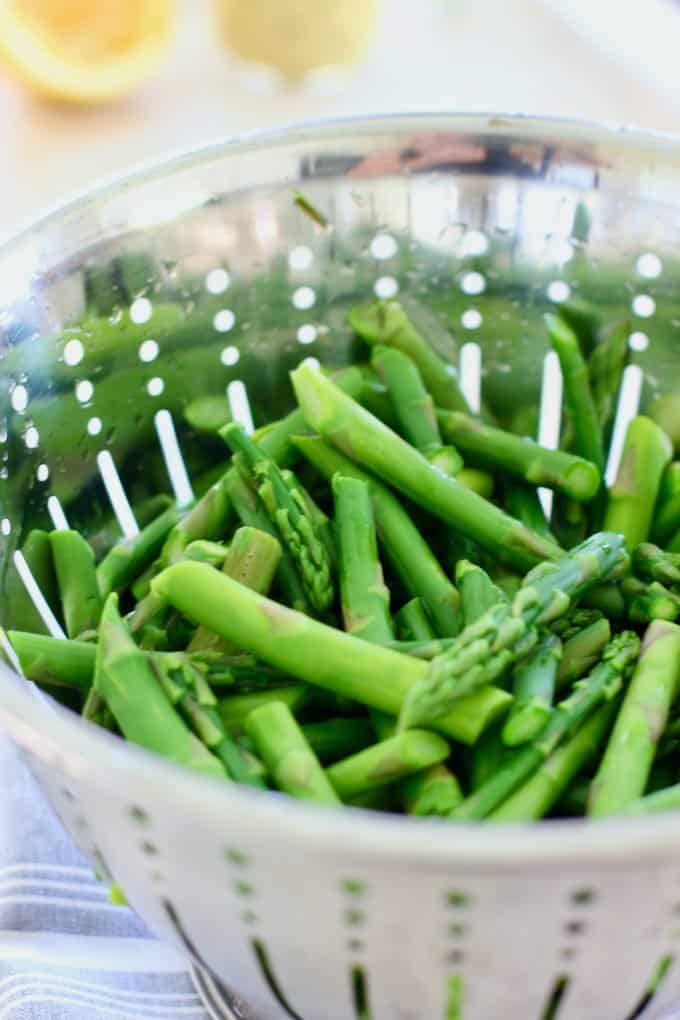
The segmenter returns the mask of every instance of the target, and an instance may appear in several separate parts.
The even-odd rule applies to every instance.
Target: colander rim
[[[354,856],[403,859],[407,854],[414,866],[466,864],[498,870],[577,860],[626,864],[637,854],[666,856],[680,845],[680,812],[646,818],[587,820],[553,820],[527,825],[458,823],[452,837],[452,823],[445,819],[407,818],[354,809],[319,808],[275,793],[260,792],[200,775],[112,735],[51,702],[0,661],[0,721],[18,745],[56,768],[63,767],[74,777],[85,775],[96,787],[135,790],[130,801],[170,802],[175,807],[186,804],[193,817],[204,816],[207,825],[220,818],[230,819],[236,832],[239,821],[250,826],[261,823],[308,850],[334,850],[343,845]],[[519,141],[535,141],[546,135],[582,145],[608,143],[654,157],[664,157],[680,174],[680,138],[668,133],[574,119],[500,113],[409,112],[316,120],[249,132],[145,164],[123,175],[118,175],[55,206],[0,244],[0,261],[78,212],[132,188],[217,159],[294,144],[327,140],[345,131],[356,135],[386,131],[421,131],[425,127],[513,136]]]

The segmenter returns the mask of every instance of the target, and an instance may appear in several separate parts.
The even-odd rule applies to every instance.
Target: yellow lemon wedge
[[[174,18],[174,0],[0,0],[0,56],[9,71],[39,94],[66,101],[85,104],[108,101],[129,93],[154,70],[166,51],[171,35]]]

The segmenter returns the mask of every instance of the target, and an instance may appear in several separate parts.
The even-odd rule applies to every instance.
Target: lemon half
[[[101,102],[119,97],[131,91],[154,70],[166,52],[171,36],[174,18],[174,0],[0,0],[0,56],[10,71],[35,91],[58,99],[80,103]]]

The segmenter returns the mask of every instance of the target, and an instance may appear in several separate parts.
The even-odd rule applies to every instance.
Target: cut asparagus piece
[[[562,551],[507,515],[494,505],[433,468],[417,451],[328,380],[308,361],[291,373],[294,389],[307,422],[348,456],[396,487],[415,502],[501,558],[520,567],[530,567],[540,560],[558,557]]]
[[[78,641],[66,641],[35,633],[9,630],[7,634],[26,678],[40,685],[51,684],[74,686],[86,695],[91,686],[97,647],[93,643]]]
[[[378,536],[385,554],[411,596],[422,597],[439,637],[455,636],[460,629],[459,597],[412,518],[391,490],[318,437],[295,437],[294,442],[302,454],[326,479],[331,480],[336,473],[365,481],[369,486]]]
[[[423,600],[415,597],[405,604],[395,615],[395,620],[397,624],[400,636],[403,641],[430,641],[435,640],[435,635],[428,617]]]
[[[680,461],[674,461],[668,465],[661,478],[657,502],[654,512],[651,530],[651,537],[654,542],[664,547],[673,538],[680,527]]]
[[[458,780],[452,771],[444,764],[436,764],[403,780],[402,789],[404,806],[407,813],[416,816],[448,816],[463,799],[463,794]]]
[[[671,459],[673,448],[666,434],[648,417],[638,416],[632,420],[627,429],[620,466],[614,483],[609,492],[603,527],[608,530],[622,534],[631,550],[648,538],[652,517],[662,475]]]
[[[444,639],[416,640],[399,640],[387,642],[385,646],[403,654],[410,655],[423,660],[430,660],[443,653],[453,646],[455,638],[448,638]]]
[[[575,500],[588,501],[594,498],[601,485],[601,474],[596,465],[589,460],[558,450],[548,449],[529,439],[486,425],[477,419],[459,412],[442,412],[438,416],[442,434],[459,449],[484,467],[503,471],[520,478],[530,484],[549,487]]]
[[[494,477],[489,473],[478,468],[464,467],[456,472],[456,481],[466,489],[480,496],[486,500],[490,500],[494,491]],[[432,457],[429,462],[435,467],[439,466],[437,457]],[[453,472],[445,471],[445,475]],[[448,449],[446,446],[441,449]]]
[[[380,345],[395,348],[411,358],[418,368],[424,384],[438,406],[443,408],[469,411],[469,407],[458,384],[457,374],[453,366],[446,363],[433,349],[412,323],[401,305],[395,301],[377,301],[351,309],[347,318],[351,326],[360,337],[373,346]]]
[[[529,779],[487,816],[493,822],[525,822],[543,818],[560,799],[572,780],[590,764],[601,749],[605,737],[618,707],[618,700],[614,699],[597,710],[575,733],[570,739],[550,755]]]
[[[562,656],[562,642],[556,635],[547,635],[532,651],[527,658],[513,670],[513,692],[514,700],[503,730],[502,737],[504,744],[512,747],[525,743],[538,735],[550,717],[555,689],[556,676]]]
[[[667,585],[680,584],[680,554],[665,551],[650,543],[642,543],[634,551],[632,561],[633,570],[640,576]]]
[[[389,595],[378,556],[373,510],[368,486],[363,480],[339,475],[334,476],[332,485],[335,504],[335,525],[339,558],[339,571],[343,619],[346,631],[367,641],[383,643],[394,638],[394,632],[389,612]]]
[[[557,540],[551,531],[547,521],[535,487],[520,481],[514,480],[505,484],[503,490],[505,508],[510,515],[548,540],[557,544]]]
[[[281,547],[277,539],[266,532],[245,526],[240,528],[235,532],[227,555],[222,568],[223,572],[245,586],[261,594],[268,594],[281,558]],[[225,641],[218,635],[199,625],[188,646],[188,651],[208,650],[229,654],[234,650],[234,646]]]
[[[680,783],[668,787],[649,794],[630,803],[621,813],[626,816],[642,816],[680,809]]]
[[[304,724],[302,728],[305,737],[315,754],[324,765],[333,763],[364,749],[374,743],[374,728],[369,718],[359,717],[330,718],[320,722]]]
[[[334,764],[326,770],[326,775],[339,796],[345,801],[446,760],[449,754],[449,747],[446,741],[436,734],[420,730],[410,730],[382,741]]]
[[[276,787],[294,797],[319,804],[332,805],[341,803],[328,777],[288,707],[281,702],[271,702],[252,711],[246,721],[246,731],[253,741],[269,772]]]
[[[628,359],[630,327],[628,320],[624,319],[615,322],[605,327],[599,332],[598,341],[588,360],[589,381],[596,407],[603,438],[603,447],[607,448],[613,426],[620,388],[624,370]]]
[[[325,612],[333,602],[334,594],[331,567],[326,549],[315,520],[309,513],[305,499],[297,488],[290,489],[280,469],[273,460],[267,458],[239,424],[231,423],[220,431],[220,435],[233,451],[241,457],[259,485],[259,495],[280,534],[283,543],[294,560],[311,606],[319,613]]]
[[[102,609],[102,605],[97,578],[93,551],[87,542],[78,532],[69,529],[50,532],[50,540],[67,634],[69,638],[76,638],[85,632],[97,629]]]
[[[465,559],[460,559],[456,567],[456,583],[461,599],[463,622],[466,627],[481,618],[487,610],[499,603],[508,603],[507,597],[494,583],[486,572],[479,566]]]
[[[564,641],[563,646],[562,658],[559,664],[555,682],[556,690],[559,692],[590,671],[600,659],[603,651],[611,638],[611,627],[608,620],[603,618],[586,627],[580,632]]]
[[[123,735],[129,740],[179,763],[204,773],[226,779],[226,773],[222,764],[188,729],[169,701],[152,670],[148,657],[134,644],[127,627],[119,615],[117,594],[111,593],[102,610],[96,659],[94,688],[110,708]]]
[[[309,703],[311,696],[311,690],[307,685],[299,684],[290,684],[283,687],[273,687],[268,690],[257,691],[244,694],[231,695],[219,700],[218,710],[225,725],[229,731],[237,732],[243,729],[246,720],[252,711],[262,706],[277,702],[283,703],[294,713],[299,711]]]
[[[361,640],[256,594],[224,575],[203,564],[183,562],[168,568],[153,581],[151,589],[181,612],[269,663],[309,682],[392,715],[397,715],[408,692],[429,669],[425,662]],[[471,698],[461,699],[452,712],[439,719],[435,728],[464,743],[473,743],[488,724],[507,710],[511,697],[493,686],[481,690]]]
[[[628,616],[632,621],[640,623],[647,623],[653,620],[660,620],[673,621],[680,615],[680,597],[657,581],[647,583],[633,577],[624,579],[621,588],[627,602]]]
[[[115,544],[97,566],[96,573],[101,597],[105,598],[112,591],[120,591],[129,586],[136,577],[143,572],[159,553],[168,534],[178,521],[179,513],[174,505],[165,510],[154,520],[145,526],[133,539]]]
[[[602,760],[591,786],[588,808],[588,815],[596,817],[618,813],[644,793],[658,743],[665,727],[671,704],[676,694],[680,677],[680,626],[658,620],[649,626],[644,637],[637,666],[620,708]]]
[[[615,698],[621,689],[625,678],[632,669],[639,650],[639,640],[634,633],[624,631],[615,637],[605,651],[602,661],[587,678],[577,683],[572,694],[556,706],[546,727],[531,743],[512,752],[504,761],[501,768],[482,786],[462,802],[453,812],[451,817],[460,820],[479,820],[487,817],[527,779],[535,773],[540,766],[562,743],[573,735],[598,706]]]
[[[25,560],[40,590],[58,620],[61,616],[61,609],[49,533],[35,528],[28,535],[21,550]],[[48,629],[34,605],[14,564],[10,563],[7,568],[3,588],[6,625],[18,630],[47,634]]]
[[[612,533],[597,533],[556,563],[545,562],[528,573],[512,605],[499,603],[461,633],[447,652],[431,661],[424,677],[410,689],[400,715],[400,728],[429,724],[451,709],[459,697],[467,696],[481,686],[491,683],[516,661],[528,653],[537,639],[537,627],[564,615],[586,590],[628,569],[629,559],[622,537]]]

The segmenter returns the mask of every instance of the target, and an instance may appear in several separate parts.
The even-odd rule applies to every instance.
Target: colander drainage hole
[[[251,943],[255,956],[257,962],[262,975],[270,990],[284,1011],[294,1020],[302,1020],[299,1014],[294,1011],[286,999],[276,977],[268,954],[263,943],[257,939],[252,939]]]
[[[670,970],[674,960],[673,954],[668,954],[660,959],[648,984],[639,1002],[625,1020],[635,1020],[643,1014],[647,1007],[660,990]]]

